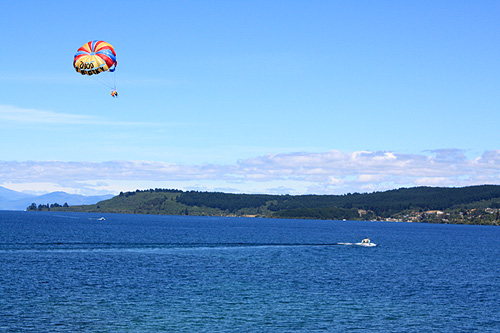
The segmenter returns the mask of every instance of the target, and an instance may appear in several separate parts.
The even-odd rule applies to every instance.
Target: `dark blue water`
[[[96,220],[102,215],[88,214],[13,212],[2,211],[0,215],[0,331],[68,332],[148,331],[209,332],[377,331],[384,332],[500,332],[500,227],[395,223],[156,216],[107,214],[105,222]],[[372,248],[335,244],[358,241],[367,236],[380,245]]]

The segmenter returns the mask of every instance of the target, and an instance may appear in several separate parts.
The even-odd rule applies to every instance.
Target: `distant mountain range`
[[[59,191],[37,196],[7,189],[3,187],[0,187],[0,210],[24,210],[33,203],[38,204],[36,205],[43,204],[44,205],[57,203],[61,205],[65,203],[69,205],[88,205],[95,204],[98,202],[112,198],[115,196],[110,194],[98,196],[86,196],[74,194],[70,194]]]

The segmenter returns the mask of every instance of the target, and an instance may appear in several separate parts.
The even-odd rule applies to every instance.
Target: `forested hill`
[[[112,199],[89,205],[50,208],[52,210],[65,211],[179,215],[228,216],[249,216],[282,218],[372,220],[484,224],[499,224],[500,186],[494,185],[483,185],[459,188],[421,187],[409,188],[363,194],[357,193],[342,195],[270,195],[236,194],[213,192],[184,191],[167,189],[154,189],[122,193]]]

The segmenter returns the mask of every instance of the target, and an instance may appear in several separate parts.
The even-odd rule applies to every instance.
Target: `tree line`
[[[49,210],[53,208],[57,208],[61,207],[65,208],[69,207],[68,203],[67,202],[62,205],[58,204],[59,203],[47,204],[41,204],[37,205],[36,203],[33,203],[29,206],[28,206],[26,210],[29,211],[51,211]]]
[[[314,215],[329,215],[328,211],[335,215],[356,216],[359,210],[364,210],[372,212],[377,216],[388,217],[402,211],[409,210],[425,211],[432,210],[443,210],[462,205],[499,198],[490,204],[491,208],[500,207],[500,186],[490,185],[458,188],[419,187],[413,188],[404,188],[382,192],[366,193],[350,193],[343,195],[262,195],[234,194],[214,192],[183,192],[177,198],[178,202],[188,206],[202,206],[216,208],[233,212],[243,208],[265,206],[270,211],[280,216],[304,215],[308,212]]]

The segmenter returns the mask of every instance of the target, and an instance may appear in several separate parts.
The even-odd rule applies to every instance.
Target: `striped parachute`
[[[73,65],[76,71],[84,75],[90,75],[97,74],[108,71],[110,72],[114,72],[117,64],[115,51],[112,45],[103,41],[95,40],[87,43],[78,49],[74,57]]]

